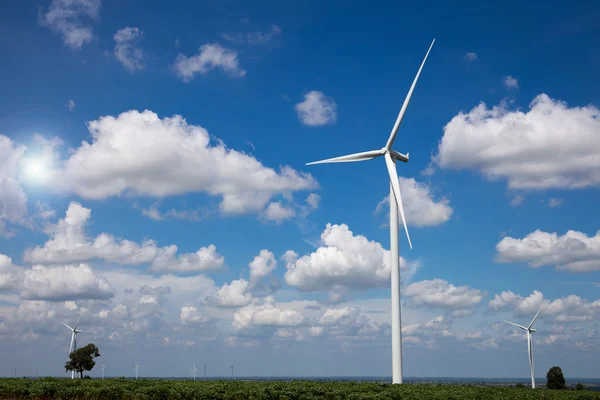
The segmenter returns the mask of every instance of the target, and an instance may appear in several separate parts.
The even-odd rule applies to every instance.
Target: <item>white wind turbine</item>
[[[72,334],[71,335],[71,341],[69,353],[70,354],[76,350],[77,349],[76,342],[77,338],[77,334],[82,333],[80,330],[77,330],[78,325],[81,317],[81,314],[78,319],[77,322],[73,328],[68,325],[64,322],[62,322],[67,328],[71,330]],[[72,379],[76,378],[75,377],[75,371],[72,371]]]
[[[390,246],[391,268],[391,299],[392,321],[392,377],[393,383],[402,383],[402,353],[400,297],[399,256],[398,225],[398,209],[400,214],[411,250],[412,246],[406,223],[401,197],[399,182],[395,164],[396,161],[409,162],[409,152],[405,155],[392,149],[393,144],[420,74],[430,51],[436,39],[434,39],[429,48],[406,97],[386,144],[381,150],[374,150],[308,163],[307,165],[326,163],[363,161],[372,159],[380,156],[384,156],[390,180]]]
[[[104,381],[104,377],[105,365],[102,363],[104,362],[101,362],[102,366],[101,368],[102,378]]]
[[[135,362],[135,369],[136,379],[137,381],[138,377],[139,365],[138,366],[137,362]]]
[[[195,382],[196,372],[197,370],[194,363],[193,365],[193,370],[192,368],[193,375],[193,379]]]
[[[531,334],[537,330],[532,327],[535,321],[541,310],[541,307],[527,328],[518,324],[506,320],[504,321],[508,323],[518,327],[519,328],[526,331],[527,335],[528,349],[528,353],[530,366],[531,376],[532,389],[535,389],[534,371],[533,348],[532,338]]]

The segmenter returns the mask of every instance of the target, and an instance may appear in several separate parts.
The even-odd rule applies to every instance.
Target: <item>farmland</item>
[[[100,400],[135,399],[222,400],[240,400],[244,399],[257,400],[277,399],[296,400],[326,400],[347,399],[352,400],[367,399],[371,400],[398,399],[558,399],[600,399],[600,393],[589,391],[532,389],[509,387],[480,387],[469,385],[451,385],[417,384],[394,385],[379,383],[295,381],[284,382],[262,381],[224,381],[155,380],[147,379],[134,380],[126,379],[90,379],[76,380],[51,378],[33,379],[9,379],[0,379],[0,399],[29,399]]]

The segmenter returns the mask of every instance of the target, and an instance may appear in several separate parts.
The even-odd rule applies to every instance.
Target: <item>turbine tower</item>
[[[233,372],[234,366],[232,365],[230,366],[231,370],[231,378],[233,381]]]
[[[102,376],[102,380],[104,380],[104,376],[105,366],[102,361],[101,363],[102,365],[101,370]]]
[[[192,368],[193,376],[193,380],[195,381],[196,376],[196,372],[197,370],[195,366],[195,364],[193,364],[193,370]]]
[[[206,369],[207,367],[205,363],[204,368],[204,377],[206,381]]]
[[[138,366],[137,362],[135,362],[135,370],[136,378],[135,377],[136,381],[138,378],[139,364]]]
[[[390,180],[390,223],[391,293],[392,327],[392,380],[395,385],[403,383],[402,364],[401,315],[400,304],[399,250],[398,229],[398,210],[400,214],[411,250],[412,246],[406,223],[401,197],[399,182],[395,164],[396,161],[409,162],[409,152],[405,155],[392,149],[393,144],[420,74],[435,40],[434,38],[429,48],[406,97],[386,144],[381,150],[373,150],[309,163],[305,165],[342,162],[352,162],[369,160],[380,156],[384,156]]]
[[[76,346],[77,334],[82,333],[81,331],[77,330],[78,325],[81,317],[81,315],[80,315],[77,321],[77,322],[73,328],[68,325],[64,322],[62,322],[67,328],[71,330],[72,334],[71,335],[71,342],[70,346],[69,353],[70,354],[76,350],[78,348]],[[72,379],[76,378],[75,377],[75,372],[73,369],[72,374]]]
[[[526,331],[527,335],[528,348],[529,364],[530,362],[531,379],[532,389],[535,389],[534,371],[533,348],[532,338],[531,334],[537,330],[532,327],[535,321],[541,310],[541,307],[527,328],[518,324],[506,320],[504,321]]]

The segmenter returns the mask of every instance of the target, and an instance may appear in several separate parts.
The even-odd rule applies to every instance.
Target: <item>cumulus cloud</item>
[[[22,268],[19,267],[13,264],[12,259],[4,254],[0,254],[0,292],[8,292],[17,290],[21,284],[23,272]]]
[[[263,45],[277,41],[280,37],[282,33],[281,28],[277,25],[272,25],[269,31],[265,32],[257,31],[253,32],[239,33],[225,33],[221,35],[226,40],[239,44]]]
[[[538,317],[539,319],[548,318],[553,318],[559,322],[575,322],[590,321],[596,317],[600,311],[600,300],[590,301],[582,298],[576,295],[569,295],[552,301],[545,299],[543,293],[535,289],[527,298],[509,291],[505,291],[500,294],[496,294],[489,304],[489,308],[494,311],[508,309],[513,311],[516,317],[526,317],[531,319],[541,307],[542,309]]]
[[[271,202],[267,207],[261,214],[261,219],[266,222],[272,222],[279,225],[285,220],[293,218],[297,214],[293,208],[284,206],[281,202],[277,202]]]
[[[463,56],[463,60],[467,61],[468,62],[472,62],[478,60],[478,57],[476,53],[472,52],[468,52]]]
[[[232,282],[223,284],[223,286],[214,293],[206,297],[207,304],[218,307],[226,307],[233,308],[246,306],[251,303],[253,296],[249,291],[250,283],[244,279],[240,279],[238,280],[233,280]]]
[[[115,42],[114,55],[117,60],[123,65],[129,73],[141,70],[145,68],[144,52],[139,46],[139,44],[143,38],[143,32],[136,27],[126,27],[119,30],[114,34],[113,38]]]
[[[26,149],[25,146],[18,146],[8,137],[0,134],[0,236],[12,236],[13,234],[6,224],[9,223],[17,224],[23,222],[27,214],[27,197],[18,178],[19,166],[23,158]]]
[[[64,44],[75,50],[79,50],[84,43],[91,42],[93,38],[92,29],[90,25],[83,23],[85,19],[97,21],[101,4],[101,0],[53,0],[46,13],[40,16],[40,24],[62,35]]]
[[[71,99],[69,99],[65,106],[69,111],[73,111],[74,110],[76,106],[75,102]]]
[[[306,202],[312,209],[317,209],[319,205],[321,199],[320,195],[319,195],[315,193],[312,193],[307,197]]]
[[[207,316],[202,314],[196,307],[190,306],[186,306],[181,308],[180,316],[180,320],[182,324],[187,325],[192,325],[196,326],[203,325],[213,321],[211,318]]]
[[[60,301],[82,299],[108,299],[114,296],[114,291],[103,276],[96,274],[88,264],[81,264],[79,265],[71,265],[51,267],[36,265],[30,269],[25,271],[24,278],[23,289],[20,296],[25,299],[37,300]]]
[[[86,199],[103,199],[113,196],[144,196],[165,197],[197,192],[203,192],[215,196],[221,196],[220,211],[225,214],[239,214],[261,211],[273,196],[279,193],[314,189],[319,186],[310,174],[301,173],[287,166],[281,167],[279,172],[264,166],[253,157],[228,148],[218,139],[214,145],[208,132],[200,126],[190,125],[180,116],[160,118],[153,112],[147,110],[143,112],[133,111],[125,112],[116,117],[106,116],[87,124],[92,136],[92,143],[85,142],[78,148],[73,150],[58,178],[46,184],[50,187],[65,191],[71,191]]]
[[[263,249],[252,261],[249,265],[250,271],[250,286],[254,286],[264,278],[270,274],[277,266],[277,261],[273,253],[266,249]]]
[[[519,89],[518,80],[515,78],[511,76],[507,76],[503,78],[503,83],[506,89],[510,91],[511,90],[517,90]]]
[[[246,75],[246,71],[239,66],[238,56],[236,51],[222,47],[219,43],[201,45],[199,49],[198,54],[188,57],[182,54],[177,55],[174,64],[174,72],[185,82],[189,82],[193,79],[195,74],[199,73],[203,75],[214,69],[220,68],[229,75],[233,77],[242,77]]]
[[[431,192],[431,187],[427,184],[418,182],[413,178],[409,178],[399,177],[400,188],[407,225],[420,227],[429,226],[436,226],[448,221],[453,213],[453,209],[449,205],[449,200],[445,198],[435,201]],[[389,194],[376,207],[375,214],[377,214],[386,207],[389,211]]]
[[[550,233],[537,230],[520,239],[505,236],[496,246],[497,253],[496,262],[506,263],[526,262],[533,268],[551,265],[556,265],[557,269],[573,272],[585,272],[600,271],[600,230],[593,237],[589,237],[584,233],[570,230],[560,237],[557,233]]]
[[[562,204],[563,200],[564,199],[558,198],[550,198],[548,201],[548,207],[553,208],[558,207]]]
[[[431,307],[456,310],[470,309],[480,304],[486,294],[483,291],[465,286],[455,286],[442,279],[433,279],[416,282],[406,287],[403,292],[404,295],[411,298],[411,302],[417,305],[425,305]]]
[[[70,202],[65,218],[60,220],[54,225],[48,227],[46,231],[50,238],[43,246],[27,249],[23,257],[27,262],[36,263],[69,263],[100,259],[110,262],[127,265],[137,265],[151,262],[150,270],[157,272],[169,272],[184,273],[214,270],[220,269],[224,263],[224,257],[218,253],[214,245],[200,248],[196,253],[189,253],[177,254],[177,246],[172,245],[159,248],[153,240],[145,240],[141,245],[125,239],[118,239],[107,233],[102,233],[92,240],[85,235],[85,228],[91,218],[91,210],[75,202]]]
[[[310,126],[320,126],[333,123],[337,120],[337,106],[335,102],[326,96],[320,91],[313,90],[304,95],[304,101],[296,104],[295,109],[301,122],[305,125]]]
[[[284,276],[288,285],[294,286],[303,291],[335,291],[339,288],[356,289],[364,289],[387,286],[390,278],[390,258],[389,251],[384,249],[379,242],[371,241],[361,235],[354,235],[345,224],[335,225],[328,223],[320,238],[324,245],[311,254],[300,257],[295,252],[288,250],[282,257],[286,264],[287,271]],[[419,266],[418,262],[408,262],[401,257],[400,264],[404,281],[408,280]]]
[[[444,134],[439,144],[438,153],[432,158],[441,168],[479,170],[489,179],[507,179],[511,189],[573,189],[600,185],[600,164],[597,160],[600,156],[600,111],[594,106],[568,107],[566,103],[551,98],[545,94],[540,94],[531,102],[529,111],[510,111],[505,103],[489,109],[482,103],[467,113],[459,112],[444,128]]]
[[[270,333],[272,334],[280,327],[296,327],[302,325],[305,321],[304,315],[294,310],[288,309],[281,309],[274,305],[272,301],[268,301],[264,304],[260,305],[251,305],[238,309],[234,314],[231,330],[232,334],[239,336],[265,336]]]

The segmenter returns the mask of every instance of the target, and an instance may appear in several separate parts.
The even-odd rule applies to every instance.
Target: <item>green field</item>
[[[600,399],[600,393],[588,391],[535,389],[504,387],[480,387],[464,385],[438,385],[416,384],[396,385],[377,383],[293,381],[289,382],[213,381],[178,381],[141,379],[136,381],[125,379],[87,379],[79,380],[47,378],[39,379],[8,379],[0,379],[0,399],[76,399],[80,400],[95,399],[109,400],[122,399],[173,399],[240,400],[244,399],[261,400],[273,399],[302,400],[369,399],[373,400],[396,399],[506,399]]]

